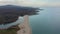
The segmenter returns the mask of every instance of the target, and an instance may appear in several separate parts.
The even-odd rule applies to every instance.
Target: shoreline
[[[24,25],[24,23],[23,24],[18,25],[20,29],[21,28],[21,30],[17,31],[17,34],[32,34],[32,31],[31,31],[32,29],[29,26],[26,26],[27,24]],[[25,26],[26,26],[26,27]]]

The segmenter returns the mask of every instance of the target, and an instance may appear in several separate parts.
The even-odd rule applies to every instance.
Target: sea
[[[40,8],[44,10],[41,10],[39,13],[38,11],[39,15],[37,15],[29,16],[29,22],[32,30],[32,34],[60,34],[60,8],[58,7],[42,7]]]

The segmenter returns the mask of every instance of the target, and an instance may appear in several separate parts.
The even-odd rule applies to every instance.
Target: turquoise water
[[[55,8],[51,7],[46,7],[48,8],[41,8],[45,10],[39,12],[39,15],[30,16],[29,20],[30,18],[30,24],[32,28],[32,33],[35,34],[60,34],[60,8],[54,7]]]

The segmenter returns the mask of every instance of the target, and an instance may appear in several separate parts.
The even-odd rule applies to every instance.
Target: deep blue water
[[[60,34],[60,8],[56,7],[48,7],[46,8],[47,7],[41,9],[45,9],[41,11],[40,10],[39,15],[30,16],[29,20],[30,18],[30,24],[32,28],[32,33],[35,34]]]

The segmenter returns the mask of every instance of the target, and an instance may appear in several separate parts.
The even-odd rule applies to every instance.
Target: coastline
[[[18,25],[20,28],[20,30],[16,33],[19,34],[32,34],[32,31],[30,30],[32,30],[29,24],[29,17],[30,16],[26,15],[24,17],[24,22],[23,23]]]
[[[17,34],[32,34],[32,31],[31,31],[32,29],[29,26],[26,26],[27,24],[24,25],[24,23],[23,24],[18,25],[20,29],[21,28],[19,31],[17,31]],[[25,26],[26,26],[26,27]]]

